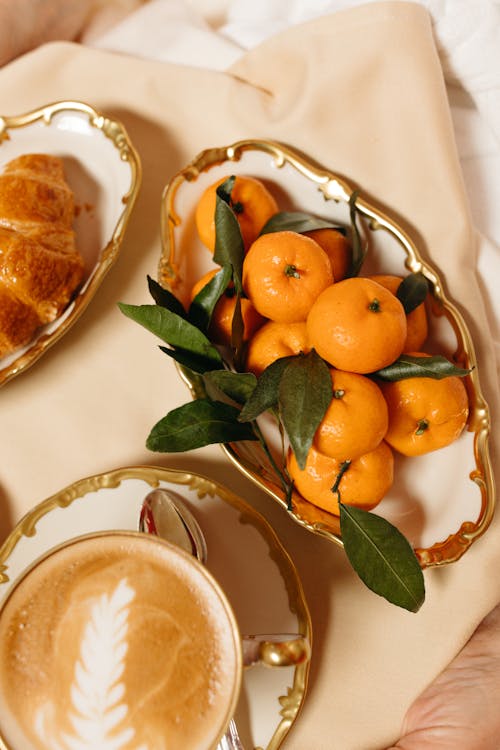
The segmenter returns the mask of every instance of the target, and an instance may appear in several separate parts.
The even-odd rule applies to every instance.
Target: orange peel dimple
[[[363,374],[374,372],[394,362],[402,352],[407,332],[406,316],[402,304],[392,293],[378,283],[367,278],[355,277],[332,284],[322,292],[312,306],[307,318],[307,327],[310,344],[322,358],[338,369]]]
[[[304,235],[290,231],[283,231],[261,235],[250,247],[245,257],[243,265],[243,287],[246,294],[260,314],[276,322],[289,323],[305,321],[311,307],[318,296],[324,289],[333,283],[333,275],[331,265],[326,253],[315,241]]]
[[[390,448],[383,440],[374,450],[360,456],[349,463],[347,470],[343,471],[343,462],[325,455],[311,446],[304,470],[300,469],[291,448],[287,456],[287,468],[298,492],[309,502],[335,515],[339,515],[339,495],[342,502],[368,510],[376,507],[392,486],[394,474],[394,459]],[[331,490],[337,484],[338,493]],[[340,481],[336,481],[341,473]]]
[[[251,337],[247,347],[246,360],[246,366],[248,371],[252,372],[258,377],[266,367],[276,360],[282,357],[296,355],[310,352],[307,340],[306,324],[302,322],[286,324],[268,321]]]
[[[426,377],[417,377],[391,382],[385,382],[380,385],[388,406],[389,418],[389,425],[386,437],[387,442],[397,451],[408,456],[421,455],[449,445],[458,438],[466,426],[469,412],[468,396],[463,380],[455,375],[438,380]],[[430,355],[420,352],[411,352],[412,356],[424,357]]]
[[[338,460],[353,459],[374,449],[385,436],[388,426],[388,411],[386,402],[378,385],[366,376],[332,369],[331,373],[334,396],[314,436],[314,446],[321,452]]]
[[[258,236],[265,223],[279,210],[276,200],[261,180],[247,175],[237,175],[231,194],[231,202],[235,209],[235,213],[239,223],[245,249],[247,249]],[[202,194],[197,204],[195,212],[195,223],[199,237],[204,245],[213,253],[215,248],[215,224],[216,194],[217,188],[227,180],[230,175],[226,175],[209,186]]]

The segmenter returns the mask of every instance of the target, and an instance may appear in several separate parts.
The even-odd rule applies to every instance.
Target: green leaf
[[[137,306],[118,302],[119,309],[128,317],[138,323],[157,336],[166,343],[174,347],[178,347],[184,350],[211,360],[214,364],[214,370],[221,364],[222,360],[218,351],[201,331],[184,319],[172,312],[158,305],[143,305]]]
[[[395,362],[373,373],[373,375],[385,381],[395,381],[415,377],[425,377],[435,379],[441,379],[452,376],[463,377],[470,373],[471,369],[463,369],[455,365],[442,355],[436,355],[425,357],[418,357],[407,354],[402,354]]]
[[[230,206],[232,205],[231,199],[232,193],[236,179],[236,175],[230,175],[222,184],[218,186],[216,190],[216,194],[225,202]]]
[[[428,281],[421,272],[408,274],[400,284],[397,290],[396,295],[402,304],[407,315],[419,306],[426,298],[428,291]]]
[[[242,369],[244,361],[244,323],[241,304],[241,294],[237,294],[233,314],[231,332],[231,347],[233,351],[234,366],[238,370]]]
[[[149,291],[156,304],[167,309],[181,317],[186,318],[186,312],[181,302],[168,290],[163,287],[156,281],[148,275],[147,278]]]
[[[216,237],[215,242],[214,261],[221,266],[231,266],[233,279],[237,295],[242,293],[242,270],[244,255],[244,244],[239,224],[233,209],[216,193],[215,225]]]
[[[425,600],[425,587],[423,574],[414,551],[409,543],[399,530],[379,515],[357,508],[339,503],[341,533],[346,554],[354,569],[365,584],[373,591],[394,604],[413,612],[417,612]]]
[[[345,235],[346,231],[345,227],[339,226],[333,222],[310,214],[299,211],[284,211],[277,213],[270,218],[261,230],[260,234],[272,233],[282,231],[292,231],[302,233],[324,228],[331,228]]]
[[[253,431],[249,425],[239,423],[237,419],[239,411],[236,407],[220,402],[207,399],[197,399],[171,411],[153,427],[147,439],[146,446],[152,451],[168,453],[173,452],[181,452],[196,449],[210,444],[257,439]]]
[[[214,370],[215,363],[212,359],[197,355],[185,350],[178,348],[174,349],[160,346],[160,350],[184,367],[185,367],[194,372],[202,374]],[[221,360],[220,364],[220,368],[223,368],[223,364]]]
[[[352,229],[352,245],[351,266],[347,275],[349,277],[353,277],[357,276],[361,268],[367,253],[367,243],[363,246],[362,238],[357,225],[357,213],[356,202],[358,195],[358,191],[353,191],[350,197],[349,202],[350,218]]]
[[[199,292],[194,298],[189,309],[188,318],[191,323],[204,332],[208,330],[213,311],[216,305],[228,286],[231,280],[232,271],[230,265],[226,265],[221,268]]]
[[[306,355],[299,355],[292,360],[285,369],[282,375],[279,386],[279,407],[284,428],[288,436],[298,464],[301,469],[305,468],[306,459],[315,433],[333,397],[333,389],[330,371],[327,365],[313,349]]]
[[[266,368],[258,378],[256,387],[249,397],[242,410],[239,417],[240,421],[252,421],[265,411],[274,407],[278,404],[279,392],[279,386],[283,372],[288,365],[297,355],[292,355],[276,360]]]
[[[256,386],[257,378],[251,373],[237,373],[227,370],[217,370],[205,373],[205,378],[216,386],[222,392],[238,404],[244,404],[250,396]]]

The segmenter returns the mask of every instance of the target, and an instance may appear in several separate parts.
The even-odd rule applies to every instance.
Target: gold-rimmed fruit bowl
[[[395,525],[410,542],[422,568],[454,562],[488,529],[493,513],[495,494],[489,455],[490,415],[480,387],[480,367],[477,362],[472,339],[459,309],[443,290],[443,283],[431,263],[424,259],[414,239],[386,210],[375,205],[345,179],[287,146],[270,141],[248,140],[204,151],[170,180],[164,191],[162,207],[162,247],[157,280],[187,305],[192,284],[214,265],[213,256],[201,243],[196,230],[195,213],[200,197],[208,186],[229,175],[247,175],[257,177],[275,195],[280,211],[302,211],[345,226],[352,225],[352,207],[354,202],[360,224],[359,235],[369,247],[363,273],[420,274],[427,280],[429,292],[426,300],[431,332],[428,344],[430,353],[439,352],[468,374],[464,377],[469,403],[468,427],[453,444],[434,452],[409,459],[403,456],[396,457],[394,486],[377,508],[377,513]],[[258,442],[236,441],[222,444],[225,454],[242,473],[274,499],[304,528],[342,545],[339,518],[306,501],[295,489],[291,497],[285,495],[272,463]],[[195,399],[205,396],[203,380],[189,368],[179,365],[179,372]],[[264,419],[261,426],[271,447],[278,450],[280,438],[276,429]]]

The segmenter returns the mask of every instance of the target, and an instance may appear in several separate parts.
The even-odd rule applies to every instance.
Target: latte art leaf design
[[[134,748],[131,743],[135,733],[134,727],[127,725],[128,706],[123,700],[126,686],[121,681],[125,668],[125,659],[128,648],[127,642],[129,605],[135,596],[135,591],[122,579],[111,595],[103,594],[92,608],[89,619],[84,629],[79,659],[75,666],[74,677],[70,695],[74,710],[69,717],[73,730],[72,734],[55,730],[51,718],[54,713],[54,707],[47,703],[39,710],[35,723],[36,730],[43,741],[53,750],[148,750],[145,744]]]

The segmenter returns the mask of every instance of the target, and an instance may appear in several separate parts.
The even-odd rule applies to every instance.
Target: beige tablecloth
[[[443,81],[427,14],[420,5],[390,2],[354,8],[286,31],[247,54],[228,74],[146,61],[65,43],[48,44],[0,70],[0,113],[15,115],[58,99],[79,99],[123,121],[143,161],[143,185],[119,259],[80,321],[35,366],[0,389],[0,532],[2,536],[35,504],[78,478],[125,465],[146,463],[193,470],[219,480],[249,500],[270,519],[299,569],[312,615],[315,640],[308,700],[285,745],[290,750],[381,750],[396,739],[407,705],[456,653],[481,618],[500,598],[498,521],[458,564],[426,572],[427,601],[417,615],[399,610],[365,589],[336,546],[299,528],[273,502],[230,467],[217,446],[185,454],[164,456],[147,452],[143,444],[152,424],[170,409],[186,401],[186,388],[148,335],[118,313],[116,302],[147,303],[146,273],[155,276],[160,247],[159,224],[160,195],[164,184],[201,149],[243,138],[269,138],[287,142],[360,185],[417,228],[424,254],[429,253],[461,306],[475,339],[482,375],[482,386],[496,416],[498,412],[497,382],[486,317],[476,279],[474,238],[455,148]]]

